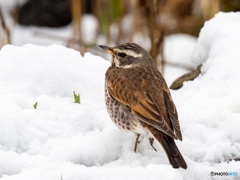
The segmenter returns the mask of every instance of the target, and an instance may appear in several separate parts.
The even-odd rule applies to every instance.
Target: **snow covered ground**
[[[166,179],[172,180],[233,179],[240,179],[240,161],[231,160],[240,157],[240,70],[240,35],[240,13],[218,13],[216,17],[206,23],[201,32],[192,56],[193,61],[197,64],[203,63],[201,75],[193,81],[186,82],[180,90],[172,91],[172,95],[178,110],[183,137],[183,142],[176,142],[188,165],[188,170],[174,169],[169,165],[167,158],[160,145],[156,141],[154,145],[158,151],[154,151],[146,138],[139,146],[136,154],[133,150],[135,139],[134,135],[122,132],[114,126],[107,114],[104,103],[104,74],[110,63],[100,57],[87,53],[82,57],[78,52],[59,45],[42,46],[26,45],[19,47],[11,45],[4,46],[0,52],[0,172],[1,180],[24,180],[28,179],[41,180],[78,180],[95,179],[99,180],[112,179],[149,179],[153,180]],[[237,172],[238,176],[234,177],[230,176],[219,177],[209,175],[213,172]],[[73,92],[80,93],[81,104],[74,103]],[[38,102],[37,110],[33,108],[34,102]]]

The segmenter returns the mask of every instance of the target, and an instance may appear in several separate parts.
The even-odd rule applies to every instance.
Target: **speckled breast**
[[[114,123],[119,129],[123,130],[132,131],[136,133],[144,133],[142,129],[141,125],[137,117],[130,112],[124,109],[122,105],[116,100],[111,98],[108,93],[107,91],[106,84],[105,85],[105,103],[110,117]]]

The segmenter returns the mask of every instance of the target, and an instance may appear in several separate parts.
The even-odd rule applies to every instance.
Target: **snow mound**
[[[202,75],[193,81],[185,82],[183,87],[179,90],[172,93],[177,106],[184,138],[183,144],[189,158],[195,162],[208,163],[211,167],[208,171],[222,172],[237,171],[240,175],[240,162],[234,162],[233,159],[240,157],[240,93],[240,73],[239,69],[240,65],[240,38],[239,34],[240,28],[240,13],[221,13],[217,14],[214,18],[205,23],[202,29],[192,56],[194,62],[198,64],[203,63],[202,70]]]
[[[207,61],[210,63],[211,60],[221,55],[230,56],[231,54],[235,55],[235,53],[239,53],[239,52],[236,47],[240,47],[240,25],[239,21],[240,17],[240,12],[234,12],[226,13],[220,12],[215,15],[215,17],[210,20],[205,22],[204,26],[201,30],[195,49],[192,55],[192,61],[196,64],[198,65],[202,63]]]

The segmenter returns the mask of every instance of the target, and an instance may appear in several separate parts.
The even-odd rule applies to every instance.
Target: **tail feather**
[[[166,151],[167,150],[173,155],[171,156],[177,157],[179,153],[178,148],[177,148],[175,143],[173,139],[167,138],[170,136],[165,136],[163,137],[164,141],[163,139],[164,147],[166,147]]]
[[[174,139],[166,135],[163,136],[159,133],[153,133],[154,137],[159,141],[163,148],[167,156],[169,161],[173,168],[178,168],[180,167],[184,169],[187,169],[187,165],[185,161],[177,147],[175,143]]]

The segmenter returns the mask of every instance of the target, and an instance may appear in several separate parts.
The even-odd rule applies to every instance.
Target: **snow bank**
[[[233,12],[227,13],[219,12],[219,13],[215,15],[215,17],[205,23],[200,33],[200,35],[197,41],[198,42],[193,53],[192,58],[193,62],[198,65],[206,61],[210,62],[215,58],[219,56],[223,56],[224,54],[229,57],[235,56],[235,53],[240,53],[235,51],[240,45],[240,25],[239,21],[240,17],[240,12],[235,13]]]
[[[218,179],[218,177],[211,177],[209,172],[236,172],[240,175],[240,163],[233,160],[240,157],[240,70],[240,57],[237,50],[240,46],[231,39],[236,30],[230,31],[226,28],[213,28],[220,22],[225,27],[224,20],[235,21],[239,13],[220,13],[214,19],[207,22],[200,35],[195,51],[204,56],[204,52],[209,52],[203,65],[203,74],[193,81],[186,82],[180,90],[172,91],[172,95],[177,107],[183,136],[183,142],[176,142],[188,165],[188,170],[173,169],[169,164],[165,154],[159,144],[155,142],[154,145],[158,151],[154,151],[145,137],[139,146],[136,154],[133,150],[135,139],[134,135],[122,132],[115,127],[108,116],[104,103],[104,74],[110,63],[99,57],[87,53],[82,57],[77,51],[56,45],[44,47],[33,45],[28,45],[17,47],[9,45],[2,48],[0,52],[0,166],[0,173],[3,180],[22,180],[29,179],[62,180],[97,179],[152,179],[189,180]],[[73,104],[73,91],[81,95],[81,104]],[[209,44],[209,48],[202,52],[202,42]],[[208,38],[209,31],[219,31],[211,34],[215,37]],[[33,103],[38,102],[38,108],[33,110]],[[222,41],[229,44],[231,48],[222,48],[226,45]],[[232,179],[232,177],[219,177],[219,179]],[[210,40],[219,39],[212,44]],[[219,37],[218,33],[227,35]]]
[[[238,172],[240,177],[240,162],[231,161],[232,159],[240,157],[240,83],[240,73],[239,69],[240,65],[240,38],[239,34],[240,30],[240,13],[218,13],[215,17],[206,23],[202,29],[192,56],[194,63],[199,64],[203,63],[202,70],[202,75],[193,81],[186,82],[180,90],[173,92],[173,98],[176,103],[181,121],[184,138],[184,147],[190,159],[196,162],[207,163],[212,167],[207,171],[216,171],[225,172],[234,171]]]

